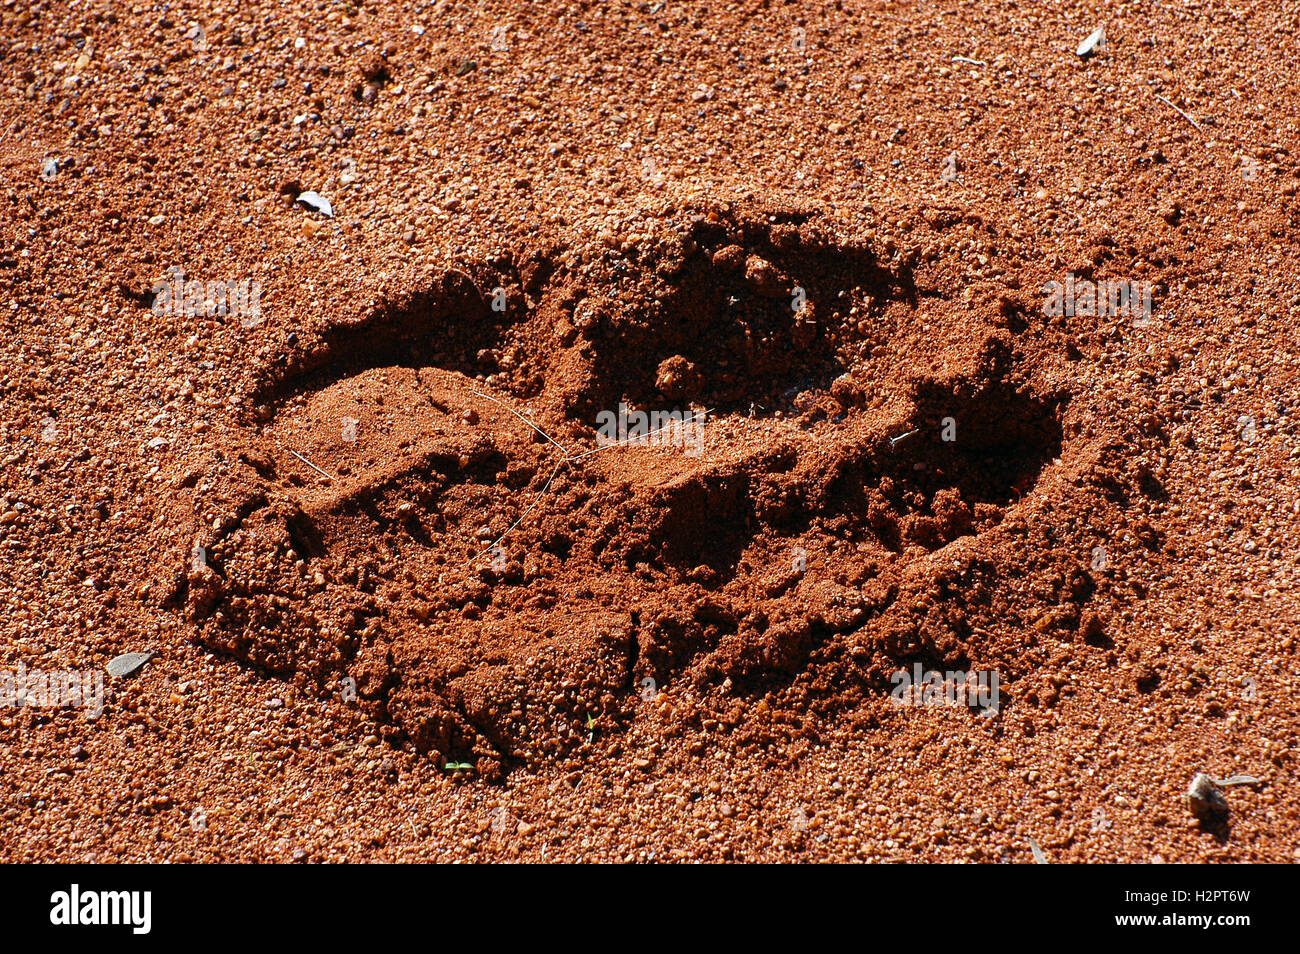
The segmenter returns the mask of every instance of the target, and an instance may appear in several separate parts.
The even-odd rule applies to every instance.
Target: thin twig
[[[446,274],[452,274],[459,275],[467,281],[475,291],[483,305],[487,308],[487,302],[482,292],[473,278],[461,269],[453,267],[447,270]]]
[[[988,66],[986,62],[962,56],[952,56],[952,62],[958,62],[983,67]]]
[[[546,483],[530,505],[513,524],[494,541],[481,551],[467,561],[467,565],[471,564],[493,549],[528,516],[546,493],[561,467],[568,461],[568,457],[560,459],[550,477]]]
[[[570,456],[569,460],[578,460],[610,448],[645,441],[654,435],[668,429],[673,426],[683,426],[697,417],[694,411],[691,416],[680,422],[673,422],[634,439],[629,438],[600,446],[582,453]],[[713,409],[697,412],[701,417],[710,413]]]
[[[1199,123],[1191,116],[1162,95],[1158,94],[1153,94],[1155,98],[1172,108],[1199,131],[1204,131]]]
[[[567,457],[569,452],[548,434],[513,408],[491,396],[471,389],[472,393],[489,400],[497,404],[513,414],[548,441],[560,449]]]
[[[337,480],[337,478],[322,469],[297,452],[290,449],[289,453],[314,470],[331,481]]]

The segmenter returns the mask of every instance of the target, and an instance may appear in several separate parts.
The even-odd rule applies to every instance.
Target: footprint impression
[[[626,722],[655,690],[682,680],[700,692],[754,697],[795,687],[824,701],[880,691],[883,674],[909,659],[971,657],[969,607],[997,603],[996,531],[1009,517],[1032,508],[1049,471],[1068,468],[1061,421],[1069,394],[1025,362],[1014,334],[985,309],[950,306],[900,267],[886,268],[867,245],[832,241],[803,215],[701,216],[620,252],[603,247],[537,251],[447,271],[438,281],[302,343],[249,394],[240,438],[194,489],[194,501],[219,499],[221,519],[196,516],[194,539],[171,593],[205,645],[270,671],[354,695],[392,738],[449,760],[472,760],[485,777],[555,756]],[[922,595],[947,609],[919,611]]]

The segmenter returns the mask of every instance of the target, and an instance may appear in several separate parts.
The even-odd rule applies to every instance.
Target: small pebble
[[[1203,822],[1213,821],[1227,814],[1229,807],[1226,800],[1212,778],[1204,773],[1198,773],[1191,782],[1186,795],[1188,807],[1192,814]]]

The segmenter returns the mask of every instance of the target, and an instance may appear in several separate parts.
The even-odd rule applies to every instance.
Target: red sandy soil
[[[127,651],[157,654],[133,675],[106,678],[103,712],[35,706],[0,708],[0,859],[29,861],[690,860],[1032,861],[1034,844],[1049,861],[1295,861],[1297,848],[1297,459],[1297,76],[1288,57],[1300,15],[1280,5],[838,3],[304,4],[21,3],[1,3],[0,436],[0,672],[97,670]],[[599,444],[597,420],[620,405],[704,416],[703,447]],[[998,673],[998,707],[897,704],[893,674],[923,670]],[[1045,285],[1068,279],[1152,283],[1153,314],[1050,314]],[[155,291],[174,268],[199,281],[259,282],[259,315],[169,313]],[[1194,818],[1184,794],[1198,772],[1255,779],[1224,789],[1228,812]],[[1103,23],[1107,41],[1086,58],[1075,47]],[[330,200],[332,217],[294,201],[305,190]]]

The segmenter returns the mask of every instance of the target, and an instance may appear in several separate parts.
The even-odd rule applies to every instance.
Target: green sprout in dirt
[[[464,762],[449,761],[442,766],[444,770],[458,775],[472,771],[473,767],[472,763]]]
[[[596,724],[595,720],[589,712],[586,719],[586,727],[589,733],[589,743],[594,741],[594,735],[596,728]]]

